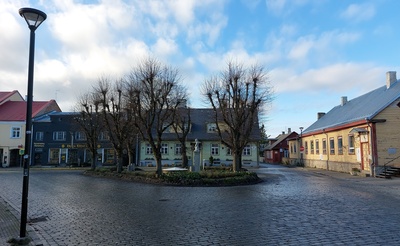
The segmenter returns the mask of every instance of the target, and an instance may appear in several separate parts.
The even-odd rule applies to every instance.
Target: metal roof
[[[400,97],[400,84],[397,79],[388,89],[386,85],[378,88],[358,97],[348,101],[343,105],[339,105],[333,108],[327,113],[302,132],[305,134],[322,130],[328,128],[335,127],[350,123],[356,122],[362,120],[370,120]]]

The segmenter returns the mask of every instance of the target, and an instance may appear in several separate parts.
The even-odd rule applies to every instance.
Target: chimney
[[[326,114],[323,112],[318,112],[317,114],[317,118],[318,120]]]
[[[292,133],[291,132],[291,128],[288,128],[288,134]]]
[[[282,135],[286,134],[285,133],[285,131],[282,131]]]
[[[388,71],[386,74],[386,86],[388,90],[391,86],[392,85],[396,82],[397,82],[396,73],[395,71]]]
[[[343,106],[347,103],[348,99],[347,101],[347,96],[342,96],[341,99],[341,106]]]

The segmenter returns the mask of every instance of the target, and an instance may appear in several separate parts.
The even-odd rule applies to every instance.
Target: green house
[[[217,123],[221,126],[222,122],[215,122],[215,112],[211,109],[197,108],[199,109],[190,109],[191,124],[190,125],[190,131],[187,137],[186,144],[188,150],[187,154],[189,158],[189,165],[191,165],[193,158],[193,154],[196,138],[199,143],[200,157],[202,161],[202,165],[208,166],[212,165],[219,166],[228,166],[232,165],[233,157],[231,149],[221,143],[217,130]],[[178,140],[176,134],[172,129],[168,129],[163,134],[162,151],[162,164],[164,167],[169,166],[179,166],[182,164],[181,153],[181,144]],[[260,130],[257,118],[253,125],[252,131],[250,135],[249,141],[243,151],[242,158],[242,166],[258,166],[259,162],[259,142],[261,138]],[[149,143],[145,141],[141,141],[140,146],[140,166],[155,166],[156,163],[153,155],[153,151]]]

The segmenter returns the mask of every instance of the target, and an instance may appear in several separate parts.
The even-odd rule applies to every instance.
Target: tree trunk
[[[187,168],[188,166],[188,162],[187,151],[186,153],[187,149],[185,145],[182,145],[182,166],[183,168]]]
[[[117,172],[120,173],[122,172],[123,168],[123,158],[122,151],[118,151],[116,152],[117,156]]]
[[[91,169],[93,172],[96,168],[97,151],[95,152],[93,152],[92,155],[93,156],[91,162]]]
[[[162,174],[162,159],[161,154],[157,154],[155,155],[156,161],[156,177],[160,177]]]
[[[234,153],[233,164],[233,171],[236,172],[240,171],[241,169],[241,153]]]

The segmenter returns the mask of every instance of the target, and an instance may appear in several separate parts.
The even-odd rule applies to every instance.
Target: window
[[[176,130],[177,133],[181,133],[185,131],[189,131],[190,133],[191,125],[187,122],[183,122],[185,123],[178,124],[174,124],[174,126],[172,128],[173,131],[169,131],[172,132]],[[182,127],[183,125],[183,129]]]
[[[98,136],[99,140],[109,140],[110,138],[109,134],[107,133],[109,132],[100,132],[99,137]]]
[[[161,154],[168,154],[168,144],[166,143],[162,143],[161,146]]]
[[[207,131],[210,132],[216,132],[217,130],[217,128],[216,123],[209,123],[207,126]]]
[[[308,142],[307,141],[303,142],[305,143],[305,154],[308,154]]]
[[[315,140],[315,148],[316,154],[320,154],[319,145],[319,140],[317,140],[319,139]]]
[[[290,153],[293,154],[293,143],[290,143]]]
[[[228,147],[226,149],[227,154],[226,152],[226,155],[232,155],[232,149]]]
[[[105,149],[105,163],[111,164],[114,163],[114,149]]]
[[[66,132],[64,131],[55,131],[57,132],[53,132],[53,140],[60,141],[65,141],[66,139]]]
[[[338,146],[338,154],[341,155],[343,154],[343,143],[342,138],[340,135],[338,138],[338,144],[337,142]]]
[[[20,138],[21,136],[21,127],[11,127],[11,138]]]
[[[49,163],[53,164],[57,164],[59,163],[60,149],[50,149],[49,152]]]
[[[84,132],[79,131],[75,133],[75,139],[78,140],[86,140],[86,136]]]
[[[148,155],[153,154],[153,150],[150,144],[146,144],[146,154]]]
[[[175,144],[175,155],[179,155],[182,154],[182,146],[179,142],[178,144]]]
[[[329,140],[330,154],[335,154],[335,151],[334,138],[330,138]]]
[[[314,154],[314,142],[312,139],[310,142],[310,153],[313,154]]]
[[[251,146],[250,145],[246,145],[243,150],[243,155],[246,156],[250,156],[251,154]]]
[[[348,150],[349,154],[353,154],[355,153],[354,142],[355,142],[354,135],[349,135],[348,138],[349,146]]]
[[[219,144],[211,144],[211,155],[219,155]]]
[[[35,140],[36,139],[38,141],[43,141],[44,135],[44,133],[42,132],[36,132]]]
[[[297,152],[297,144],[293,144],[294,150],[293,151],[295,155]]]
[[[322,152],[325,156],[327,153],[327,146],[326,139],[322,139]]]

